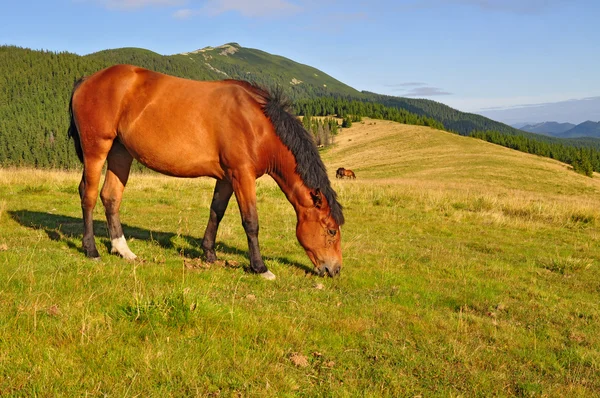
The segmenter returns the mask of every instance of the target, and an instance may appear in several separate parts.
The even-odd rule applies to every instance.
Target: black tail
[[[84,81],[85,77],[83,77],[76,81],[73,88],[72,93],[69,104],[70,124],[68,130],[68,137],[73,139],[76,152],[78,157],[81,162],[83,162],[83,153],[80,140],[78,129],[74,119],[73,110],[73,96],[80,84]]]
[[[263,106],[263,111],[273,125],[277,134],[283,143],[295,156],[297,165],[295,170],[307,186],[312,189],[319,189],[326,197],[330,207],[332,216],[336,221],[338,225],[344,224],[344,218],[341,206],[337,200],[336,192],[332,188],[324,165],[319,155],[318,150],[311,135],[302,124],[290,111],[292,107],[291,102],[284,97],[282,88],[278,88],[263,95],[266,102]]]

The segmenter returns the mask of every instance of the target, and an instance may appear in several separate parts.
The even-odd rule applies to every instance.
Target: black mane
[[[318,150],[311,135],[297,118],[290,112],[291,102],[284,97],[282,89],[278,88],[271,92],[253,86],[265,100],[263,111],[273,125],[277,134],[283,143],[292,153],[296,160],[296,172],[309,189],[319,189],[326,198],[331,210],[331,215],[339,226],[345,223],[341,205],[337,200],[337,194],[332,188],[324,165],[319,155]]]

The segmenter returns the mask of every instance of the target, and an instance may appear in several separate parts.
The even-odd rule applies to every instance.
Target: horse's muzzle
[[[324,265],[320,268],[318,268],[318,272],[319,276],[325,276],[326,274],[333,278],[339,275],[341,270],[341,264],[337,263],[332,265],[326,264]]]

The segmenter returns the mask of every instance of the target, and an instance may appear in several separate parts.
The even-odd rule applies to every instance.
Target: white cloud
[[[191,9],[181,9],[173,13],[173,17],[177,18],[178,19],[187,19],[193,16],[198,13],[197,9],[196,11]]]
[[[182,9],[177,11],[172,15],[176,18],[183,19],[202,14],[203,15],[214,16],[229,12],[237,12],[242,15],[249,18],[258,17],[266,17],[278,15],[290,15],[302,11],[301,7],[286,0],[257,0],[253,1],[245,0],[207,0],[204,6],[198,9]]]
[[[401,96],[410,97],[429,97],[434,96],[451,95],[451,93],[436,87],[422,86],[424,87],[416,87],[405,93]]]
[[[96,0],[101,4],[107,8],[112,9],[116,9],[129,10],[138,9],[150,6],[155,6],[170,7],[181,6],[187,3],[187,0]]]
[[[437,8],[441,6],[454,6],[458,5],[463,6],[475,7],[488,12],[500,12],[518,14],[527,14],[531,15],[542,14],[556,6],[563,4],[569,4],[569,0],[405,0],[398,3],[396,10],[408,11],[418,9]]]
[[[416,87],[425,86],[428,84],[421,82],[406,82],[402,83],[398,83],[386,84],[384,86],[403,90],[406,87]]]
[[[535,14],[543,12],[555,5],[564,2],[564,0],[446,0],[447,3],[456,3],[476,6],[484,10],[499,11],[516,13]]]
[[[405,97],[426,97],[448,95],[452,95],[452,93],[445,91],[440,88],[430,86],[426,83],[422,82],[404,82],[402,83],[391,83],[385,84],[385,87],[388,87],[392,89],[392,91],[399,92],[399,95]]]

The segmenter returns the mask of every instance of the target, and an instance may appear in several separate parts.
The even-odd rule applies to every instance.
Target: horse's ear
[[[322,200],[322,196],[321,192],[319,188],[315,189],[315,190],[310,192],[311,197],[313,201],[314,206],[319,209],[321,208],[323,202]]]

